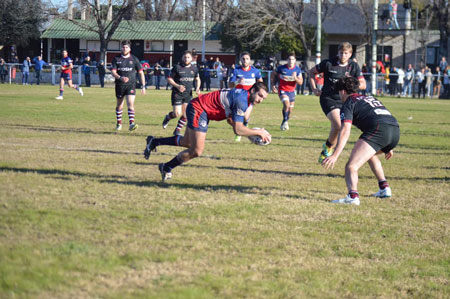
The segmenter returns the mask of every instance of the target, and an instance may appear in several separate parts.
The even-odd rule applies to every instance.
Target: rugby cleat
[[[172,173],[170,172],[165,171],[164,168],[164,163],[160,163],[158,166],[159,168],[160,174],[161,172],[162,182],[164,182],[172,178]]]
[[[82,97],[84,95],[83,91],[81,87],[78,87],[78,91]]]
[[[129,126],[129,131],[134,131],[138,129],[138,125],[137,124],[133,122],[133,124],[132,122]]]
[[[235,137],[234,141],[236,142],[240,142],[241,140],[241,136],[239,135],[235,135]]]
[[[387,198],[392,196],[392,192],[390,187],[386,187],[385,189],[379,189],[379,191],[374,194],[373,195],[373,196],[381,198]]]
[[[343,204],[347,204],[358,205],[358,206],[360,205],[360,201],[359,197],[353,198],[349,197],[351,196],[347,194],[348,195],[344,198],[336,200],[332,200],[332,203]]]
[[[318,161],[321,164],[325,158],[326,158],[332,155],[334,151],[334,149],[333,148],[329,148],[325,145],[327,144],[325,142],[322,147],[324,148],[320,154]]]
[[[283,121],[280,127],[280,130],[283,131],[289,130],[289,126],[288,121]]]
[[[120,131],[122,128],[122,124],[118,123],[117,122],[115,130],[118,131]]]
[[[153,142],[154,138],[153,136],[148,136],[146,139],[146,147],[144,151],[144,158],[148,160],[150,156],[151,151],[155,151],[156,153],[156,146]]]
[[[164,129],[166,129],[170,121],[169,115],[167,114],[164,119],[162,123],[163,130]]]
[[[54,99],[59,100],[63,100],[63,96],[58,96]]]

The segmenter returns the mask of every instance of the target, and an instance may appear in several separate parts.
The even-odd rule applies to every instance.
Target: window
[[[162,41],[152,41],[151,44],[151,51],[154,52],[160,51],[164,51],[164,42]]]
[[[107,48],[108,50],[113,51],[119,51],[121,50],[120,43],[119,41],[109,41]]]

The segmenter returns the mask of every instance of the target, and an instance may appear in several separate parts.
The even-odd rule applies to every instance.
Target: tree
[[[40,27],[47,18],[43,12],[42,5],[40,0],[2,0],[0,3],[0,44],[8,46],[9,45],[14,45],[26,47],[32,39],[38,39],[40,36]]]
[[[448,57],[448,43],[450,31],[450,16],[449,18],[450,10],[450,5],[448,0],[435,0],[431,2],[432,8],[434,12],[439,24],[440,38],[440,46],[439,53],[440,57]]]
[[[175,14],[180,0],[142,0],[145,12],[145,20],[173,20],[176,14]]]
[[[112,0],[107,0],[102,5],[101,0],[79,0],[80,5],[89,8],[93,17],[93,21],[70,20],[70,21],[87,30],[97,33],[100,41],[100,57],[106,61],[106,52],[108,43],[111,39],[114,33],[126,15],[127,16],[131,16],[136,9],[136,5],[140,3],[138,0],[117,0],[120,2],[114,3],[117,9],[110,20],[107,19],[105,12],[109,11],[113,4]],[[108,9],[101,9],[105,7]]]
[[[248,0],[250,1],[241,2],[239,6],[232,9],[228,18],[225,22],[227,32],[224,35],[224,37],[235,37],[244,44],[255,49],[262,47],[268,40],[271,41],[279,39],[281,33],[291,34],[300,41],[306,61],[311,56],[312,50],[316,40],[316,34],[310,35],[307,33],[314,27],[304,23],[304,14],[307,9],[311,15],[315,14],[315,4],[310,4],[310,1],[298,0]],[[328,14],[328,5],[325,1],[322,17],[323,20]]]

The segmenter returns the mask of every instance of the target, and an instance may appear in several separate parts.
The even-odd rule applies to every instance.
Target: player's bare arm
[[[261,137],[263,142],[271,142],[271,136],[264,128],[258,129],[251,129],[247,127],[241,122],[233,122],[233,127],[234,133],[240,136],[253,136],[257,135]]]
[[[201,93],[200,91],[201,81],[199,76],[198,76],[195,78],[196,82],[196,89],[195,91],[197,95],[200,95]]]
[[[323,163],[322,161],[322,166],[326,168],[327,169],[333,169],[335,164],[343,150],[350,136],[351,129],[351,125],[353,125],[349,122],[344,122],[341,127],[336,148],[333,154],[330,156],[324,159]]]
[[[140,71],[139,72],[140,80],[142,84],[141,93],[143,95],[147,94],[146,93],[146,87],[145,87],[146,85],[144,71],[142,70]]]
[[[295,80],[298,85],[302,85],[303,83],[303,77],[301,73],[299,74],[298,75],[295,71],[293,74]]]

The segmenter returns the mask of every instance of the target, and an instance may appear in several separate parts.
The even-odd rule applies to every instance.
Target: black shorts
[[[343,105],[339,95],[326,95],[322,96],[321,94],[320,99],[320,103],[322,110],[326,116],[328,113],[335,109],[340,109]]]
[[[359,138],[365,141],[377,152],[380,150],[385,153],[387,153],[391,150],[395,148],[399,141],[400,136],[400,132],[399,127],[394,125],[383,123],[378,123],[377,125],[370,129],[364,132]]]
[[[183,93],[172,91],[171,99],[172,105],[173,106],[175,106],[189,103],[191,101],[192,97],[192,91]]]
[[[128,95],[135,95],[136,93],[135,88],[135,84],[129,85],[120,85],[116,84],[115,89],[116,94],[116,98],[122,98]]]

